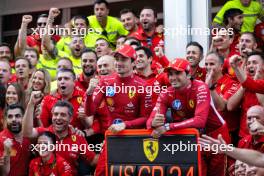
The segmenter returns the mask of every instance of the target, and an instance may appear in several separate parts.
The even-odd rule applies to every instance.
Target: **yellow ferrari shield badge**
[[[151,162],[153,162],[156,158],[158,154],[159,148],[159,144],[157,139],[154,139],[150,138],[148,139],[144,139],[143,142],[144,153],[147,159]]]

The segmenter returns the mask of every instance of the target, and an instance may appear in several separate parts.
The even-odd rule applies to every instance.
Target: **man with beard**
[[[108,129],[114,133],[117,133],[125,129],[144,128],[148,116],[151,109],[151,97],[146,95],[145,89],[146,83],[141,79],[137,76],[133,74],[133,68],[134,62],[136,58],[136,52],[131,46],[127,45],[123,45],[116,51],[114,55],[115,59],[115,67],[117,74],[113,74],[108,76],[101,77],[100,81],[97,87],[93,86],[87,89],[87,95],[86,104],[85,108],[87,115],[95,115],[97,109],[101,104],[104,99],[109,111],[108,113],[110,118],[109,121],[111,123],[117,118],[121,119],[123,123],[115,124],[111,124]],[[100,160],[97,166],[95,175],[98,176],[105,175],[105,169],[106,155],[105,150],[103,150],[100,157]],[[136,88],[134,89],[127,90],[129,85]],[[121,91],[121,89],[127,89],[126,91]],[[117,90],[119,87],[119,91]]]
[[[213,20],[213,26],[220,27],[218,26],[223,26],[224,15],[226,11],[232,8],[237,8],[243,11],[243,17],[244,15],[243,23],[241,31],[244,32],[253,32],[254,30],[255,25],[257,21],[257,19],[259,19],[263,21],[264,13],[263,8],[260,2],[252,0],[233,0],[231,1],[227,1],[217,14]]]
[[[257,43],[253,33],[245,32],[247,33],[242,33],[240,38],[239,41],[238,47],[239,49],[239,53],[233,52],[235,53],[230,53],[228,57],[224,60],[223,71],[223,73],[227,73],[236,80],[237,80],[235,74],[235,73],[233,69],[230,65],[229,61],[232,56],[235,55],[240,55],[242,60],[245,61],[248,56],[251,52],[256,50],[257,46]]]
[[[109,55],[105,55],[101,57],[100,57],[97,62],[97,71],[99,76],[111,75],[114,71],[114,64],[115,58],[113,56]]]
[[[73,117],[72,117],[70,122],[73,127],[76,127],[80,129],[84,129],[85,125],[89,125],[89,123],[85,120],[87,119],[82,119],[78,118],[78,109],[82,103],[84,94],[84,92],[77,87],[76,88],[74,83],[75,79],[75,75],[73,71],[74,70],[66,69],[60,69],[57,74],[57,85],[58,87],[57,92],[52,95],[47,95],[43,98],[42,103],[40,118],[43,127],[48,127],[52,122],[52,113],[51,111],[55,103],[59,100],[65,100],[69,101],[72,105],[74,109]]]
[[[156,33],[156,29],[155,25],[157,21],[157,15],[155,11],[152,7],[145,7],[141,10],[140,15],[140,23],[142,27],[143,28],[138,28],[138,30],[137,31],[130,34],[131,37],[134,37],[139,40],[142,44],[142,46],[146,46],[146,47],[150,48],[153,54],[152,68],[158,68],[166,67],[169,63],[168,59],[165,56],[163,52],[164,48],[164,38],[163,34]]]
[[[56,136],[56,149],[57,154],[64,158],[70,165],[73,170],[73,175],[77,175],[78,161],[81,159],[85,161],[89,165],[96,165],[98,157],[93,151],[91,151],[84,137],[79,135],[69,127],[70,123],[72,117],[74,112],[73,107],[68,101],[64,100],[59,100],[55,103],[53,105],[51,109],[52,117],[52,123],[49,127],[45,128],[43,127],[33,128],[33,118],[34,108],[37,103],[41,100],[42,96],[40,91],[33,91],[30,98],[26,111],[24,120],[23,121],[23,135],[32,138],[36,138],[41,132],[48,131],[54,133]],[[64,147],[68,145],[70,147]],[[83,145],[85,147],[83,150]]]
[[[129,35],[130,34],[137,31],[139,27],[141,27],[138,23],[138,19],[133,11],[134,10],[128,9],[122,9],[120,12],[120,19],[127,31],[129,31]]]
[[[26,48],[24,53],[24,57],[27,58],[30,62],[32,67],[30,72],[32,73],[38,68],[36,67],[38,62],[39,56],[39,55],[38,51],[34,48]]]
[[[205,81],[206,71],[206,69],[199,66],[200,61],[203,59],[203,47],[197,42],[191,42],[187,44],[186,51],[186,58],[189,62],[191,67],[190,73],[193,79],[202,80],[200,81]]]
[[[24,113],[24,109],[20,105],[14,104],[7,107],[5,117],[7,127],[0,133],[0,172],[1,176],[27,176],[30,158],[30,149],[31,145],[30,141],[27,137],[23,137],[22,130],[22,122]]]
[[[95,51],[98,58],[102,57],[102,56],[111,54],[112,50],[108,41],[104,38],[98,38],[96,41],[95,47]]]
[[[176,59],[170,63],[170,65],[164,70],[168,73],[168,77],[171,84],[167,91],[161,93],[153,110],[147,122],[147,129],[154,129],[151,136],[158,138],[167,131],[189,128],[195,128],[204,133],[205,132],[210,136],[217,136],[222,133],[226,140],[229,140],[228,129],[225,122],[216,110],[211,99],[209,90],[207,85],[201,81],[191,79],[189,74],[190,68],[189,62],[185,59]],[[215,155],[211,153],[204,154],[202,161],[202,175],[215,176],[215,175],[224,176],[225,172],[225,165],[226,159],[224,155]],[[171,108],[173,120],[172,122],[168,122],[165,117],[165,114],[168,108]]]
[[[129,33],[128,32],[124,27],[122,23],[117,19],[115,17],[109,16],[109,11],[108,2],[104,0],[96,0],[94,3],[94,15],[87,17],[89,21],[90,27],[97,31],[101,32],[101,36],[107,38],[107,39],[109,42],[111,47],[115,47],[117,37],[121,35],[126,35]]]
[[[238,45],[241,29],[243,22],[243,11],[239,10],[241,9],[234,8],[230,8],[232,9],[227,10],[224,15],[224,23],[228,32],[231,29],[233,32],[233,38],[234,38],[232,43],[230,47],[230,52],[234,52],[238,49],[237,47],[237,43]]]
[[[78,77],[75,82],[75,86],[79,88],[84,91],[87,89],[91,78],[94,78],[96,74],[96,68],[97,56],[95,52],[93,50],[89,49],[85,49],[81,55],[81,60],[82,72]]]
[[[261,71],[263,66],[264,62],[263,54],[256,52],[252,52],[248,57],[245,65],[246,71],[247,72],[243,71],[243,66],[241,57],[237,55],[232,56],[230,59],[230,64],[234,70],[236,75],[238,79],[242,85],[238,91],[231,97],[228,100],[227,105],[227,109],[230,111],[234,110],[239,107],[242,109],[240,117],[240,126],[239,137],[243,138],[244,137],[249,134],[246,122],[246,113],[249,108],[254,105],[260,105],[263,101],[263,96],[258,93],[263,93],[263,90],[258,90],[264,87],[258,84],[259,88],[256,88],[256,84],[251,83],[256,82],[260,74],[259,71]],[[261,76],[264,76],[262,74],[261,72]],[[263,79],[262,77],[260,78]]]

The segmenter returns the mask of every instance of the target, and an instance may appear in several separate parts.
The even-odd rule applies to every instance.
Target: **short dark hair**
[[[7,106],[5,111],[5,115],[7,118],[7,114],[9,110],[17,109],[21,109],[20,110],[23,116],[25,111],[24,108],[19,104],[13,104],[8,106]]]
[[[68,109],[68,113],[71,118],[73,114],[74,109],[73,111],[73,107],[71,103],[66,100],[58,100],[53,107],[52,112],[54,108],[57,107],[67,107]]]
[[[82,55],[85,53],[93,53],[96,57],[96,61],[98,58],[96,52],[94,50],[90,48],[84,48],[83,52],[82,50]]]
[[[66,60],[70,62],[70,63],[73,68],[73,64],[72,60],[71,60],[67,57],[60,57],[58,61],[58,62],[62,60]]]
[[[44,18],[48,18],[48,14],[41,14],[36,18],[38,19],[42,17]]]
[[[203,48],[198,42],[192,41],[188,43],[186,47],[186,49],[190,46],[195,46],[199,48],[201,55],[203,55]]]
[[[83,19],[88,27],[89,23],[88,18],[82,15],[77,15],[73,17],[72,20],[74,24],[75,22],[75,20],[79,19]]]
[[[155,8],[151,6],[144,6],[141,11],[140,13],[145,9],[151,9],[153,11],[155,19],[156,17],[157,19],[157,12]]]
[[[4,43],[0,43],[0,47],[4,47],[4,46],[9,48],[11,51],[11,47],[10,44],[3,42]]]
[[[152,52],[149,48],[143,46],[139,46],[141,47],[138,47],[135,49],[136,51],[143,50],[145,54],[146,54],[148,58],[153,57],[153,53]]]
[[[97,39],[96,38],[96,42],[100,40],[102,40],[106,41],[106,42],[110,48],[110,42],[105,38],[101,37]]]
[[[32,51],[36,53],[38,59],[39,57],[39,53],[37,49],[32,47],[28,47],[24,50],[27,51]]]
[[[251,57],[252,56],[256,55],[260,56],[263,62],[264,62],[264,53],[262,52],[257,51],[253,51],[249,53],[247,58]]]
[[[225,25],[228,25],[228,18],[234,18],[235,16],[243,14],[243,11],[237,8],[233,8],[226,10],[223,17],[223,21]]]
[[[97,3],[98,4],[104,3],[108,9],[109,7],[109,3],[105,0],[95,0],[94,4],[93,5],[94,7]]]
[[[73,80],[77,79],[76,78],[76,75],[74,71],[71,69],[61,68],[63,69],[59,69],[57,72],[57,75],[60,73],[68,72],[72,74]]]
[[[17,62],[19,60],[24,60],[28,63],[29,69],[33,69],[31,68],[33,67],[30,61],[26,58],[22,56],[18,56],[17,58],[16,56],[15,62]]]
[[[120,11],[120,16],[127,13],[132,13],[135,17],[136,15],[136,13],[131,9],[125,8]]]
[[[241,34],[240,38],[242,35],[251,35],[255,43],[257,42],[256,39],[256,37],[254,33],[252,32],[245,32],[241,33]]]
[[[40,133],[38,137],[38,138],[42,136],[45,136],[51,139],[52,143],[52,144],[56,144],[56,135],[53,133],[49,131],[45,131],[41,133]]]

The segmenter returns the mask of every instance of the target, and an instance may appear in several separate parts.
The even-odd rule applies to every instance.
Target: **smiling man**
[[[57,76],[57,85],[58,89],[56,93],[53,95],[48,95],[44,97],[42,101],[42,105],[40,117],[39,117],[42,123],[43,127],[48,127],[52,122],[52,111],[51,111],[55,103],[59,100],[65,100],[69,101],[72,105],[74,110],[73,115],[70,122],[73,127],[76,127],[80,129],[84,129],[84,125],[81,120],[81,119],[78,118],[78,114],[77,113],[80,106],[83,100],[83,98],[84,92],[75,86],[75,75],[73,71],[69,69],[62,69],[58,71]]]
[[[5,129],[0,133],[0,174],[3,176],[11,176],[18,175],[22,176],[26,176],[28,172],[28,168],[30,159],[30,147],[31,143],[29,139],[25,137],[23,137],[22,130],[22,122],[24,113],[24,109],[20,106],[16,104],[7,107],[5,117],[6,125],[7,125]]]
[[[77,175],[78,161],[80,159],[84,160],[87,164],[91,165],[95,165],[97,163],[98,157],[93,151],[89,150],[88,144],[83,136],[76,134],[69,126],[71,120],[74,112],[73,106],[67,101],[63,100],[59,100],[55,103],[53,105],[51,109],[52,122],[49,127],[45,128],[43,127],[33,128],[33,117],[34,109],[35,105],[39,102],[42,96],[40,91],[33,91],[30,98],[26,111],[23,122],[23,135],[32,138],[36,138],[40,134],[46,131],[51,132],[56,135],[56,144],[60,145],[59,150],[56,146],[57,153],[61,156],[70,164],[73,171],[74,175]],[[81,150],[81,146],[85,146],[85,150]],[[58,77],[62,77],[62,75],[58,75]],[[70,147],[65,147],[66,144]]]

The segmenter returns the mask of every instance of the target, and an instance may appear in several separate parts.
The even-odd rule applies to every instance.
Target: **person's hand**
[[[155,116],[152,122],[152,127],[156,128],[164,125],[165,123],[165,118],[163,114],[160,114],[160,110],[158,108],[155,115]]]
[[[213,150],[214,152],[216,145],[218,149],[219,149],[225,145],[227,145],[223,138],[222,139],[222,135],[220,133],[218,136],[218,139],[215,139],[211,137],[206,135],[202,135],[201,139],[200,137],[199,140],[199,144],[201,144],[201,146],[208,149],[209,146],[212,152]],[[220,153],[224,153],[225,151],[218,150],[217,152]],[[227,146],[224,147],[227,148]]]
[[[237,55],[234,55],[230,57],[229,62],[232,68],[234,69],[239,67],[243,64],[243,60],[241,56]]]
[[[11,149],[13,144],[12,139],[8,138],[6,139],[5,140],[3,144],[4,146],[4,155],[6,156],[10,156],[11,152]]]
[[[125,123],[123,122],[124,123],[113,124],[107,129],[109,130],[113,133],[115,134],[119,132],[124,130],[126,127]]]
[[[32,91],[31,94],[29,102],[29,104],[34,105],[34,106],[38,104],[42,99],[44,95],[41,91]]]
[[[33,21],[31,20],[33,19],[31,15],[23,15],[22,19],[22,23],[27,24],[28,24]]]
[[[155,53],[157,57],[162,58],[164,55],[163,47],[162,46],[158,46],[154,48]]]
[[[85,110],[83,106],[80,106],[78,109],[78,118],[83,119],[86,117]]]
[[[34,117],[38,118],[39,117],[41,113],[42,103],[41,103],[37,105],[35,110],[34,113]]]
[[[263,79],[264,79],[264,71],[262,66],[260,65],[258,65],[256,71],[254,78],[254,80]]]
[[[249,123],[249,128],[253,136],[254,135],[264,135],[264,127],[258,120],[254,120],[254,122],[250,124]]]
[[[155,128],[152,132],[151,136],[154,138],[158,138],[162,135],[167,131],[165,127],[166,126],[162,126]]]
[[[77,128],[75,128],[71,125],[69,125],[69,127],[72,133],[73,133],[80,136],[85,137],[85,136],[84,132]]]
[[[97,86],[99,82],[99,79],[97,78],[91,78],[89,84],[89,85],[86,92],[88,94],[86,95],[91,95],[92,94],[94,90]]]
[[[60,10],[57,8],[52,7],[51,9],[50,7],[49,13],[49,17],[53,18],[57,17],[60,13]]]

